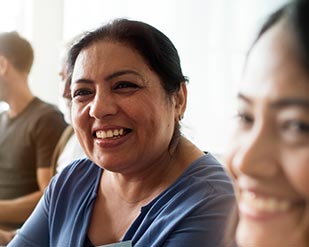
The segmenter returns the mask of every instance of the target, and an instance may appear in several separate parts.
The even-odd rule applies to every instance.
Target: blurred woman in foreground
[[[227,166],[235,181],[238,201],[239,217],[236,227],[236,241],[239,247],[279,246],[284,247],[302,247],[309,246],[309,151],[309,1],[292,1],[284,6],[272,15],[262,28],[248,55],[238,96],[238,126],[232,146],[227,158]]]

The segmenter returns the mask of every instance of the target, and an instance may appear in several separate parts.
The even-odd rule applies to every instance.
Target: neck
[[[102,184],[101,189],[102,193],[108,198],[112,196],[120,201],[133,205],[142,204],[146,204],[163,190],[168,179],[168,174],[172,173],[170,168],[167,168],[171,165],[167,164],[166,168],[159,167],[151,173],[152,169],[147,169],[150,171],[145,171],[141,174],[137,175],[133,177],[113,172],[106,170],[103,173],[101,183]]]
[[[107,194],[111,193],[110,196],[117,197],[124,202],[131,204],[140,204],[144,205],[148,203],[172,184],[187,168],[194,160],[200,157],[203,153],[195,147],[187,140],[182,136],[172,155],[168,153],[155,162],[155,164],[148,164],[148,169],[133,177],[129,177],[125,175],[105,170],[103,173],[101,181],[101,189],[102,193],[108,196]]]
[[[17,116],[23,112],[24,110],[33,99],[35,97],[32,95],[23,95],[23,97],[18,99],[18,100],[13,102],[10,104],[9,105],[10,107],[8,111],[10,119],[11,118],[13,118]]]
[[[33,99],[34,97],[29,88],[26,75],[22,77],[19,77],[12,80],[10,89],[8,92],[8,94],[6,102],[8,103],[9,107],[9,117],[12,118],[18,116],[28,105]]]

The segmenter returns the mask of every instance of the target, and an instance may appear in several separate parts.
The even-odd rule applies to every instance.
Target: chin
[[[236,234],[236,241],[238,247],[276,247],[306,247],[307,245],[305,239],[301,237],[299,233],[300,233],[299,229],[291,229],[290,231],[287,229],[282,229],[278,226],[263,224],[254,224],[246,222],[240,221],[237,227]]]
[[[263,233],[263,231],[256,229],[256,227],[249,226],[241,221],[240,221],[237,227],[236,236],[236,241],[238,246],[241,247],[250,247],[265,246],[265,238],[269,237]]]

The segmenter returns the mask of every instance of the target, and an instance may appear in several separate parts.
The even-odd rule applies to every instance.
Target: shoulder
[[[167,208],[170,208],[175,211],[188,212],[192,210],[196,212],[196,208],[200,208],[203,212],[206,208],[215,208],[219,209],[221,203],[229,203],[234,201],[234,193],[232,183],[222,166],[211,154],[206,154],[194,161],[180,177],[159,196],[152,203],[163,205],[168,202]]]
[[[53,193],[59,191],[69,191],[70,193],[74,193],[74,191],[81,191],[87,187],[91,186],[96,180],[100,178],[102,171],[103,170],[86,157],[82,159],[75,160],[67,166],[59,173],[53,178],[50,185],[50,189]]]
[[[233,189],[232,182],[230,178],[224,169],[222,164],[210,153],[207,153],[196,160],[195,160],[183,174],[180,179],[192,185],[196,185],[196,186],[201,188],[200,190],[207,188],[207,193],[233,193]]]
[[[231,180],[224,170],[222,165],[209,153],[204,155],[193,162],[187,169],[158,199],[167,202],[172,205],[171,209],[183,214],[191,212],[196,215],[201,214],[208,214],[211,212],[215,212],[226,213],[234,202],[234,192]]]
[[[221,164],[210,154],[206,154],[195,160],[173,184],[146,206],[141,209],[145,216],[143,220],[142,228],[160,234],[160,236],[156,236],[157,241],[162,240],[162,244],[172,241],[179,246],[197,246],[201,243],[209,243],[209,246],[218,246],[222,238],[223,227],[234,204],[234,196],[232,184],[229,178],[226,174]]]
[[[85,179],[94,176],[96,176],[102,169],[99,167],[97,165],[87,158],[81,158],[83,159],[78,159],[73,161],[60,172],[57,176],[57,180],[61,180],[62,183],[63,181],[68,179],[79,180],[82,178]]]
[[[30,108],[31,108],[30,112],[32,113],[36,113],[35,115],[39,116],[56,115],[63,115],[57,106],[50,103],[44,101],[36,97],[35,97],[31,103]]]
[[[58,107],[55,105],[44,101],[39,98],[35,97],[33,101],[33,107],[37,109],[38,110],[47,111],[45,110],[54,111],[59,111]]]
[[[29,119],[31,117],[33,123],[37,123],[38,124],[42,123],[47,126],[51,125],[55,126],[55,127],[59,125],[64,127],[68,125],[65,122],[63,114],[59,109],[58,107],[52,104],[45,102],[38,98],[35,98],[31,106],[31,112],[32,113],[28,114]]]

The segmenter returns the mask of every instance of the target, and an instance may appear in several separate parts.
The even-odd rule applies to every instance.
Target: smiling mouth
[[[132,131],[131,129],[123,128],[119,128],[121,129],[105,130],[107,131],[101,130],[95,131],[94,136],[95,137],[99,139],[112,139],[121,138],[121,137],[126,135]]]
[[[248,191],[243,191],[241,197],[240,204],[242,205],[246,205],[246,207],[249,207],[258,211],[271,213],[278,212],[284,212],[288,211],[291,207],[292,206],[292,202],[288,200],[281,199],[270,197],[262,197],[252,192]]]

